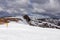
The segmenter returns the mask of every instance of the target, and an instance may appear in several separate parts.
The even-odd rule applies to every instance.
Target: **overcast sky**
[[[5,11],[9,13],[16,13],[29,14],[32,12],[37,12],[41,13],[46,12],[50,12],[54,14],[59,13],[60,13],[60,0],[0,0],[0,11]]]

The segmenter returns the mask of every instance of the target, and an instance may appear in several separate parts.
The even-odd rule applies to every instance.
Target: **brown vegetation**
[[[19,22],[18,21],[20,20],[17,18],[0,18],[0,24],[9,23],[11,21]]]
[[[0,24],[9,23],[9,21],[7,19],[1,18],[0,19]]]

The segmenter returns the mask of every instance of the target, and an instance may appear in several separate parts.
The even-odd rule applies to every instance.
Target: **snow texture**
[[[36,27],[23,24],[22,24],[11,22],[11,24],[10,22],[8,28],[4,26],[6,25],[3,26],[2,24],[0,27],[4,27],[2,28],[0,28],[0,40],[60,40],[60,30],[57,29],[45,28]]]

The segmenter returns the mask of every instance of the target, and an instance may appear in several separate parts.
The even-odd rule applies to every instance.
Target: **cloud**
[[[5,11],[6,11],[12,14],[13,13],[28,14],[35,12],[39,12],[40,13],[45,12],[58,13],[60,12],[60,0],[0,0],[0,10]]]
[[[38,7],[47,11],[55,12],[53,11],[57,12],[60,11],[60,2],[59,4],[58,0],[31,0],[32,2],[32,6],[35,7],[37,6]],[[37,4],[39,5],[36,5]],[[36,6],[33,6],[34,5]]]
[[[48,0],[30,0],[30,2],[35,3],[44,4],[50,1]]]
[[[28,0],[0,0],[0,7],[3,7],[1,8],[0,9],[4,8],[3,9],[3,11],[6,11],[10,13],[16,13],[14,12],[18,13],[22,10],[20,9],[24,9],[27,8],[28,4]]]
[[[0,11],[4,10],[2,9],[4,8],[0,7]]]

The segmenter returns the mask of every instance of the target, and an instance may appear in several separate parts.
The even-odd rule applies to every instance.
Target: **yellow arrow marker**
[[[6,23],[6,27],[8,27],[8,23]]]

